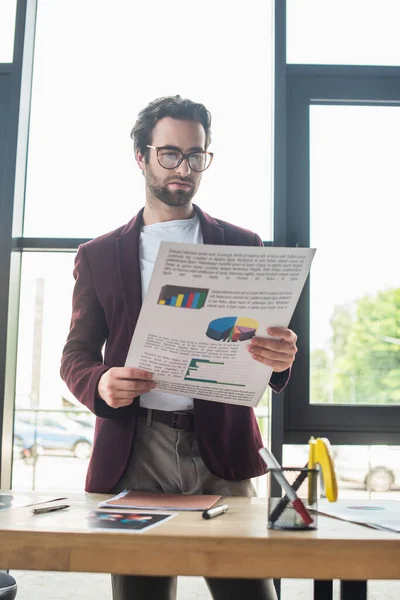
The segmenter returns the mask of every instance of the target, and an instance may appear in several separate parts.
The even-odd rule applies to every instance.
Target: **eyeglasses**
[[[207,169],[210,165],[214,156],[213,153],[205,151],[194,151],[186,154],[169,146],[157,147],[147,145],[147,147],[156,151],[157,155],[157,159],[159,163],[163,168],[171,170],[175,169],[182,163],[184,159],[187,159],[190,169],[196,172],[201,172]]]

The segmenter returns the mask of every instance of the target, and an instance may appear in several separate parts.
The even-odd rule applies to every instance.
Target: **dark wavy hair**
[[[131,137],[134,142],[134,149],[138,149],[147,161],[148,155],[148,150],[147,145],[151,144],[153,130],[157,122],[166,117],[170,117],[179,120],[189,120],[198,122],[203,126],[206,136],[206,149],[211,141],[211,114],[202,103],[196,103],[188,99],[183,99],[178,95],[159,98],[151,102],[150,104],[140,111],[136,122],[131,132]]]

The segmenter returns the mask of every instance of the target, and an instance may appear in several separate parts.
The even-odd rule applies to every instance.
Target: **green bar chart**
[[[248,368],[245,366],[243,371],[237,363],[232,363],[232,365],[219,361],[213,361],[206,359],[192,358],[184,378],[185,381],[193,381],[198,382],[240,387],[246,387],[246,385],[240,382],[247,378],[248,372]]]

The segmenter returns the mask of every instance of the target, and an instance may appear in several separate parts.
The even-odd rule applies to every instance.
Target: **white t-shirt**
[[[203,239],[198,214],[191,218],[157,223],[142,227],[139,244],[140,267],[141,271],[142,289],[142,299],[145,297],[161,241],[179,242],[188,243],[203,243]],[[147,408],[170,411],[185,410],[191,410],[193,407],[193,398],[180,395],[175,395],[154,391],[140,395],[140,406]]]

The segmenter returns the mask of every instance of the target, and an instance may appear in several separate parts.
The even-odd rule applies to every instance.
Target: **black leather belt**
[[[163,423],[167,425],[172,429],[193,432],[195,431],[194,416],[194,412],[167,411],[152,409],[148,409],[143,407],[139,407],[137,413],[140,416],[147,418],[150,410],[151,414],[151,419],[157,422]]]

